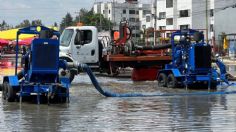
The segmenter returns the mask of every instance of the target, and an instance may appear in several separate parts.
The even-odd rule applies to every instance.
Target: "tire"
[[[6,90],[5,86],[5,83],[3,83],[2,88],[2,97],[5,101],[6,99],[6,95],[5,88]]]
[[[4,93],[3,98],[9,102],[14,102],[16,97],[16,93],[12,87],[10,86],[8,82],[4,82],[4,91],[3,95]]]
[[[176,88],[177,86],[177,81],[173,74],[169,74],[167,78],[167,87],[170,88]]]
[[[2,91],[3,87],[2,83],[1,85],[0,83],[0,91]]]
[[[71,84],[74,79],[75,75],[74,73],[70,71],[70,77],[69,75],[70,82]]]
[[[166,74],[162,73],[160,73],[158,77],[158,86],[161,87],[166,87],[167,85],[167,78]]]

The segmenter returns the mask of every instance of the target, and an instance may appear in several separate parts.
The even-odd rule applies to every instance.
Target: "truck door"
[[[76,53],[76,60],[80,63],[97,63],[98,61],[98,45],[95,40],[96,39],[94,35],[92,30],[78,30],[76,34],[76,37],[74,42],[75,44],[75,48],[73,48],[74,51],[72,52]],[[79,40],[76,40],[76,38],[79,38]],[[73,58],[75,58],[74,56]]]

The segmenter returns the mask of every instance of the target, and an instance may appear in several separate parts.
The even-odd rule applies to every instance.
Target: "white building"
[[[236,24],[234,24],[236,19],[235,8],[228,9],[230,5],[231,6],[236,4],[236,0],[154,0],[154,11],[152,12],[153,16],[151,24],[154,28],[155,22],[154,17],[156,13],[156,29],[159,30],[163,29],[168,30],[175,30],[188,28],[195,29],[204,29],[204,30],[208,29],[208,37],[210,40],[214,36],[217,38],[219,34],[223,33],[221,32],[230,33],[235,32]],[[147,27],[150,26],[150,23],[144,23]]]
[[[157,15],[156,22],[156,29],[159,30],[174,30],[190,28],[193,29],[206,29],[206,0],[160,0],[156,0],[156,17]],[[208,23],[209,23],[210,26],[210,20]],[[210,8],[210,7],[211,6],[207,7]]]
[[[141,24],[141,20],[146,17],[146,14],[151,14],[151,4],[139,4],[137,0],[127,2],[128,0],[127,1],[123,3],[113,2],[98,2],[94,4],[94,13],[100,13],[106,18],[110,20],[114,25],[113,29],[118,30],[119,28],[119,24],[122,20],[126,20],[128,21],[130,26],[132,29],[133,37],[139,37],[140,35],[140,30],[142,29]]]
[[[236,34],[236,23],[235,25],[236,17],[236,10],[235,6],[236,4],[236,0],[218,1],[215,0],[214,5],[215,6],[214,13],[214,24],[213,29],[215,33],[216,39],[217,39],[219,35],[220,35],[224,32],[226,34]]]

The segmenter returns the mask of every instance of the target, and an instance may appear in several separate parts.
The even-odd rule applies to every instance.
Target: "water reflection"
[[[86,85],[82,85],[79,89],[77,84],[74,84],[72,89],[71,102],[69,105],[52,105],[48,107],[47,105],[39,105],[24,103],[21,105],[17,103],[7,103],[0,100],[1,104],[0,113],[1,118],[0,127],[4,130],[16,131],[21,130],[36,131],[40,130],[53,131],[134,131],[211,131],[228,130],[232,131],[236,130],[236,120],[235,116],[236,108],[236,98],[234,95],[210,96],[169,97],[141,98],[105,98],[96,93],[93,87]]]

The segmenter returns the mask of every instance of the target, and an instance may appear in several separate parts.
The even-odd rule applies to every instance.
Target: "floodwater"
[[[83,74],[76,77],[72,85],[70,92],[70,104],[53,104],[49,106],[45,104],[38,105],[25,102],[21,104],[17,102],[15,103],[4,102],[0,96],[0,131],[93,131],[105,131],[109,132],[118,131],[194,131],[236,131],[236,95],[213,95],[183,96],[160,97],[136,98],[106,98],[99,94],[92,85],[87,75]],[[97,75],[99,81],[103,87],[120,92],[150,92],[157,91],[163,93],[174,93],[187,92],[183,89],[173,89],[157,88],[157,81],[137,82],[133,82],[128,78],[123,77],[115,78]],[[234,90],[236,87],[233,86],[228,89]]]

